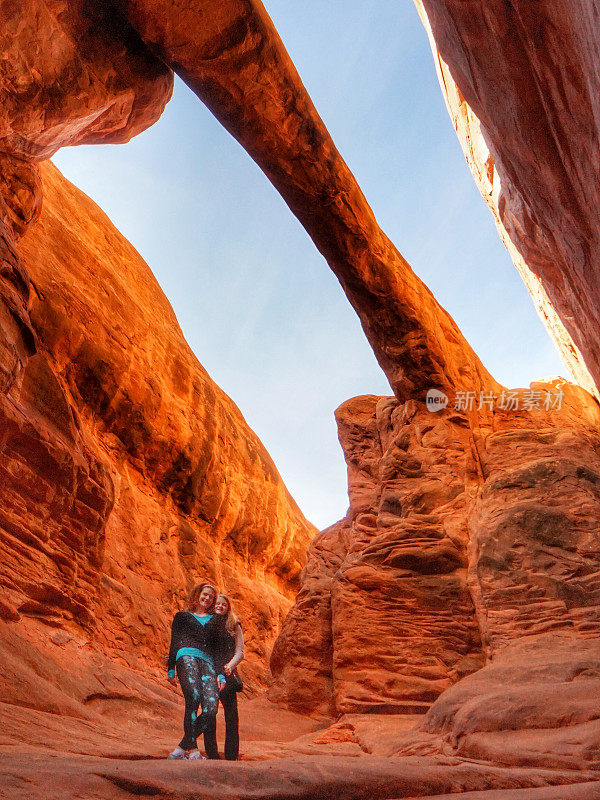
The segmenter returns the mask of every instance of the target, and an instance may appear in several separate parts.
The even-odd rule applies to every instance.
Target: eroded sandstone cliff
[[[187,346],[172,311],[146,264],[90,200],[66,181],[52,165],[43,165],[44,208],[39,220],[19,242],[18,250],[35,288],[29,311],[38,351],[28,359],[22,375],[4,399],[0,439],[2,447],[2,616],[43,643],[53,628],[69,637],[84,638],[97,648],[132,667],[159,668],[173,610],[182,605],[186,586],[204,576],[233,592],[246,621],[250,648],[248,682],[264,679],[264,657],[287,609],[313,532],[287,492],[272,461],[231,400],[210,379]]]
[[[348,466],[350,508],[346,518],[321,534],[311,546],[301,592],[273,652],[271,666],[277,681],[271,691],[275,699],[286,699],[295,709],[337,712],[377,711],[400,712],[421,711],[459,676],[482,664],[482,648],[467,583],[468,517],[478,481],[472,436],[464,414],[438,417],[412,403],[401,405],[393,398],[366,396],[350,400],[336,411],[340,439]],[[307,639],[319,608],[320,661],[316,664],[313,651],[297,644]],[[309,677],[314,670],[323,677],[319,693]]]
[[[171,612],[182,605],[185,591],[196,578],[209,577],[239,597],[249,636],[248,685],[265,680],[265,657],[291,600],[313,531],[287,492],[272,461],[231,400],[213,383],[187,346],[170,307],[147,266],[102,212],[50,165],[37,163],[66,144],[125,141],[157,120],[170,96],[174,76],[111,6],[81,1],[62,3],[36,1],[26,15],[17,3],[1,3],[3,57],[0,68],[3,97],[0,113],[2,266],[0,273],[0,452],[1,617],[10,625],[3,638],[24,663],[36,649],[49,657],[40,686],[34,691],[35,679],[15,683],[10,668],[3,675],[3,697],[43,707],[48,696],[62,697],[63,706],[115,692],[84,679],[87,647],[101,656],[153,673],[161,671]],[[81,675],[80,687],[67,676],[74,666]]]
[[[596,703],[599,676],[600,590],[598,579],[600,496],[600,410],[595,399],[578,386],[560,380],[536,384],[519,395],[526,408],[483,410],[474,418],[452,408],[434,414],[418,402],[366,396],[349,401],[337,411],[339,431],[348,466],[350,507],[346,518],[321,534],[311,545],[301,591],[273,651],[271,665],[276,679],[270,696],[304,712],[426,712],[421,733],[402,735],[388,753],[418,754],[446,753],[511,765],[526,764],[577,768],[596,765],[600,732]],[[545,397],[561,398],[560,408],[544,408]],[[303,646],[316,627],[318,647]]]
[[[19,377],[28,356],[35,351],[35,335],[28,316],[29,282],[16,250],[16,240],[36,218],[41,208],[41,183],[36,162],[50,156],[62,146],[80,143],[125,142],[157,120],[171,95],[173,80],[171,71],[153,55],[129,26],[108,5],[76,0],[67,3],[50,0],[35,0],[27,5],[26,14],[20,3],[4,0],[0,4],[0,44],[3,56],[0,62],[0,335],[0,393],[5,394]]]
[[[600,377],[599,258],[600,202],[600,99],[600,44],[598,34],[598,7],[594,0],[574,4],[544,0],[534,3],[496,0],[466,4],[455,0],[415,0],[430,39],[440,83],[454,127],[478,187],[495,218],[499,233],[565,363],[580,384],[599,397]]]

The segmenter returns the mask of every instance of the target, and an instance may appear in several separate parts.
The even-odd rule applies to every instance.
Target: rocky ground
[[[0,798],[104,800],[138,797],[229,800],[236,798],[270,798],[366,800],[417,797],[460,796],[493,800],[559,798],[586,800],[600,797],[599,776],[590,771],[519,768],[508,769],[472,760],[467,761],[451,757],[389,756],[400,738],[412,729],[418,719],[407,715],[348,715],[335,722],[327,720],[316,721],[274,706],[264,698],[242,699],[240,706],[242,753],[240,762],[169,762],[164,757],[178,739],[181,707],[164,689],[160,707],[129,704],[115,699],[98,707],[99,722],[81,721],[0,703],[2,728],[0,768]]]

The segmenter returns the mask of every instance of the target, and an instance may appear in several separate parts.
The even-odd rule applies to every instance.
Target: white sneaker
[[[178,746],[168,755],[168,759],[185,759],[186,755],[186,751]]]
[[[188,761],[189,760],[205,760],[205,757],[201,754],[199,750],[196,749],[189,752],[187,756]]]

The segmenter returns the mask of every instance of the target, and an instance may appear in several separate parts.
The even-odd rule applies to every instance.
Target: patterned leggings
[[[216,673],[212,665],[195,656],[181,656],[176,663],[177,676],[182,689],[185,701],[184,726],[184,736],[179,746],[187,751],[197,747],[196,738],[203,733],[210,718],[216,716],[219,698]],[[198,710],[201,705],[201,712],[198,716]]]

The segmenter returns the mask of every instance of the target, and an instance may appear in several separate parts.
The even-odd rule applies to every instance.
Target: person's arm
[[[175,678],[175,665],[177,649],[179,637],[179,631],[182,619],[181,611],[175,614],[173,619],[171,631],[171,639],[168,658],[167,661],[167,668],[168,670],[167,677],[171,680]]]
[[[244,639],[241,625],[238,623],[236,630],[235,641],[235,651],[233,656],[224,668],[227,675],[231,674],[236,667],[243,659],[245,654],[244,647]]]
[[[214,663],[218,678],[219,690],[224,685],[226,680],[225,675],[226,675],[224,667],[225,661],[227,657],[228,639],[228,635],[225,625],[225,618],[219,615],[219,619],[215,626],[214,632],[215,636],[214,647]]]

